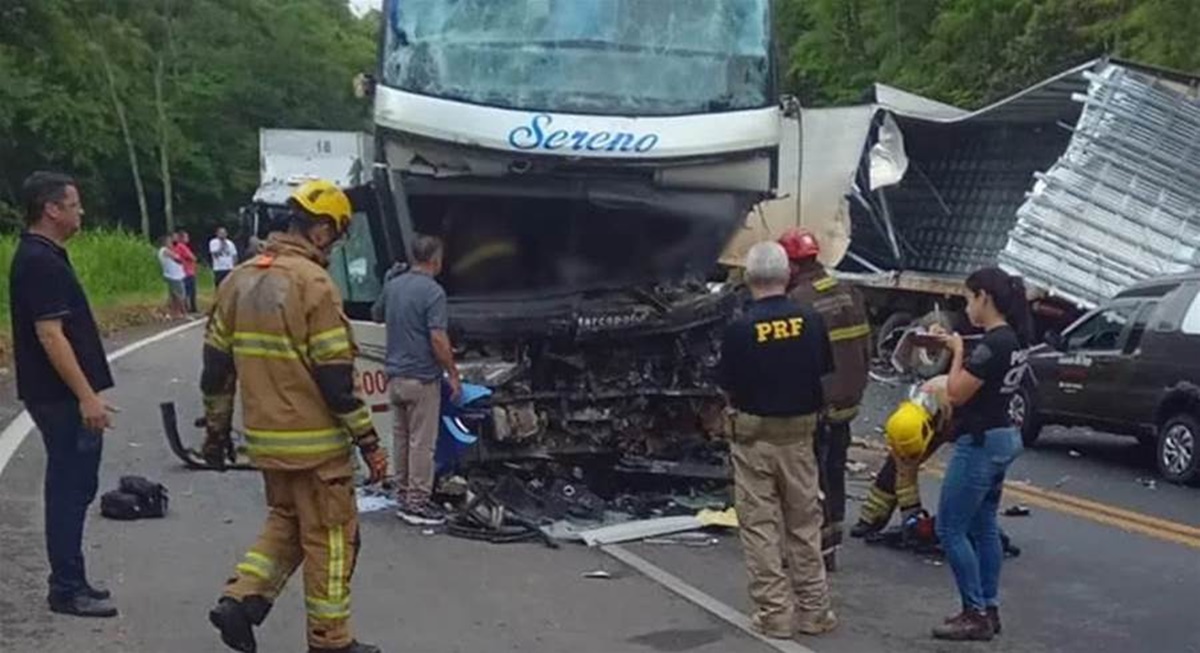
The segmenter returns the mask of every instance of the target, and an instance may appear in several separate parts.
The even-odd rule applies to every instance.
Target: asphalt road
[[[183,471],[169,452],[158,425],[157,403],[174,399],[186,424],[199,410],[196,382],[200,334],[195,330],[140,350],[114,364],[119,386],[110,398],[125,410],[107,439],[101,487],[111,489],[122,474],[136,473],[163,481],[171,490],[171,515],[163,520],[123,524],[96,518],[89,522],[88,551],[91,574],[111,586],[123,615],[112,621],[87,621],[51,615],[44,607],[45,565],[41,533],[42,450],[36,433],[25,441],[0,477],[0,651],[6,653],[88,651],[107,653],[210,652],[223,650],[204,616],[233,565],[253,539],[264,513],[261,482],[253,472],[220,474]],[[380,643],[388,652],[522,651],[600,653],[629,651],[768,652],[772,649],[601,552],[571,545],[554,552],[534,544],[493,546],[422,534],[384,513],[364,516],[364,550],[354,584],[355,626],[363,639]],[[948,569],[913,555],[852,542],[844,547],[833,585],[843,627],[829,637],[801,642],[817,653],[876,651],[1199,651],[1200,643],[1192,614],[1200,578],[1199,553],[1190,546],[1081,515],[1035,506],[1031,518],[1006,518],[1002,523],[1025,552],[1005,569],[1005,634],[988,645],[938,645],[925,636],[930,626],[957,606]],[[1124,443],[1081,434],[1049,432],[1045,448],[1029,452],[1014,467],[1013,479],[1200,528],[1199,491],[1162,485],[1151,491],[1135,481],[1152,473]],[[704,549],[636,544],[628,549],[727,605],[746,610],[745,581],[735,537],[726,534],[718,546]],[[300,579],[296,577],[260,635],[263,653],[304,650]],[[900,390],[879,385],[856,432],[870,437]],[[598,568],[613,572],[612,580],[586,580],[581,574]],[[936,481],[925,483],[926,504],[936,505]],[[862,481],[851,492],[863,495]]]

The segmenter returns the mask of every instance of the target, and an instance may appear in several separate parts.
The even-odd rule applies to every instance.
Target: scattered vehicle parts
[[[678,516],[635,521],[585,531],[580,534],[584,542],[590,547],[608,544],[615,544],[688,531],[698,530],[704,527],[704,523],[695,516]]]

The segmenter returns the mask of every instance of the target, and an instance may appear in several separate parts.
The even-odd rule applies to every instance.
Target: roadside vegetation
[[[141,325],[166,319],[164,309],[166,292],[154,246],[137,236],[123,231],[98,229],[82,232],[69,242],[68,249],[72,263],[88,295],[103,331],[108,332],[125,327]],[[11,344],[11,324],[9,318],[9,299],[8,272],[19,238],[14,234],[0,235],[0,268],[4,282],[0,284],[0,365],[7,365]],[[212,279],[211,271],[201,267],[198,271],[198,285],[202,300],[211,293]]]

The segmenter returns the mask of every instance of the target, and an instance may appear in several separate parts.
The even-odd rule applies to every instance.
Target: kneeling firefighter
[[[861,509],[858,522],[850,533],[855,537],[860,537],[882,530],[888,523],[894,510],[899,507],[903,523],[908,524],[924,515],[919,490],[919,472],[922,463],[930,458],[949,437],[952,423],[952,409],[946,390],[947,377],[943,375],[929,380],[913,389],[908,400],[901,403],[885,423],[885,433],[891,454],[878,474]]]
[[[821,489],[824,495],[824,523],[822,531],[822,549],[827,551],[841,543],[846,502],[845,471],[851,438],[851,423],[857,415],[867,385],[870,360],[869,345],[870,329],[862,297],[851,285],[838,282],[817,259],[821,249],[815,235],[806,230],[792,228],[781,235],[779,242],[788,254],[791,273],[788,289],[789,298],[802,305],[809,305],[822,315],[828,330],[835,370],[823,379],[825,404],[822,419],[821,435],[817,439]]]
[[[233,270],[221,286],[206,331],[201,385],[205,402],[207,436],[203,451],[206,461],[218,468],[233,457],[230,434],[235,388],[240,382],[248,453],[263,473],[269,514],[259,538],[240,563],[209,618],[228,647],[246,653],[257,651],[253,628],[262,624],[274,601],[294,571],[303,564],[309,650],[314,653],[379,653],[379,648],[354,641],[350,628],[350,583],[360,545],[355,498],[352,446],[356,444],[374,483],[387,475],[387,458],[378,441],[368,409],[354,390],[353,365],[356,350],[338,291],[325,268],[329,252],[347,231],[352,213],[349,198],[332,183],[317,180],[302,184],[289,199],[290,218],[287,232],[273,234],[261,254]]]

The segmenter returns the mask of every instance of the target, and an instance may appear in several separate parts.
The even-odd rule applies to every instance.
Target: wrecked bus
[[[777,182],[781,111],[778,103],[769,0],[695,0],[684,5],[651,0],[391,0],[384,7],[374,100],[376,206],[368,212],[373,259],[348,261],[350,293],[374,285],[391,263],[405,260],[415,233],[438,235],[447,243],[442,282],[449,296],[450,332],[465,381],[487,389],[468,412],[447,425],[472,446],[468,455],[487,460],[605,454],[648,469],[663,462],[723,466],[719,445],[709,436],[720,420],[723,401],[712,379],[721,329],[739,301],[735,290],[714,281],[720,253],[755,204],[772,194]],[[361,320],[354,327],[362,352],[360,377],[382,433],[390,427],[382,360],[385,341],[383,326]]]

